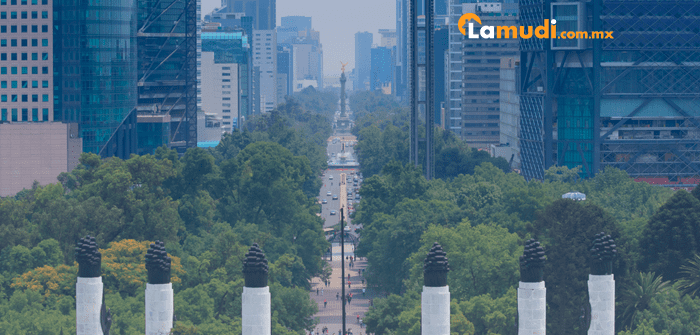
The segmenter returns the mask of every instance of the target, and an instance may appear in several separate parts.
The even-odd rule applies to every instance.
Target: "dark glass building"
[[[137,79],[136,66],[136,4],[134,0],[113,0],[107,5],[83,1],[55,0],[54,8],[54,120],[80,123],[84,151],[99,154],[103,157],[115,156],[127,158],[137,150],[135,106],[137,99],[135,83]]]

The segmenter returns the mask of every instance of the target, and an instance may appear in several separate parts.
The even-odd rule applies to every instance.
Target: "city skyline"
[[[320,32],[324,55],[323,73],[327,76],[340,75],[340,61],[348,62],[347,70],[355,69],[354,50],[355,42],[354,33],[368,31],[374,35],[373,44],[380,44],[381,37],[378,33],[379,29],[395,29],[395,8],[396,4],[394,0],[385,0],[379,1],[361,0],[351,3],[335,0],[331,1],[309,0],[302,3],[291,0],[276,0],[277,26],[281,26],[281,18],[285,16],[303,16],[312,17],[312,28]],[[219,0],[203,0],[202,5],[202,17],[221,5]],[[340,17],[336,14],[340,12],[344,13]],[[370,6],[375,9],[369,11]]]

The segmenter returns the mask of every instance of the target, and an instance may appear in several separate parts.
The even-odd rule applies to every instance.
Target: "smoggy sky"
[[[321,42],[323,46],[324,76],[340,74],[340,61],[349,63],[346,67],[346,73],[354,68],[354,33],[361,31],[373,32],[375,44],[380,45],[380,37],[377,29],[396,29],[395,12],[396,0],[277,0],[276,8],[277,14],[277,26],[281,25],[281,16],[312,16],[312,28],[320,32]],[[202,0],[201,7],[203,17],[221,4],[221,0]]]

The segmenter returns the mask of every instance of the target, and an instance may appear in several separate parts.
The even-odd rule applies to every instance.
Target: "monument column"
[[[450,296],[449,287],[447,284],[447,275],[449,268],[447,257],[441,246],[436,241],[427,256],[424,265],[424,285],[421,300],[421,335],[450,335]]]
[[[590,335],[614,335],[615,327],[615,284],[614,277],[612,273],[612,263],[613,259],[616,254],[616,246],[610,235],[606,235],[602,232],[594,237],[593,243],[591,249],[591,271],[588,282],[589,299],[591,307],[591,321],[588,333]]]
[[[518,335],[546,335],[546,291],[545,284],[543,280],[543,270],[545,258],[544,251],[537,240],[531,239],[525,243],[524,253],[520,258],[520,271],[521,279],[519,283],[518,294]]]
[[[76,255],[76,259],[79,264],[79,271],[76,286],[76,330],[77,335],[104,335],[101,324],[101,310],[103,307],[103,285],[101,277],[101,255],[97,247],[94,236],[87,236],[79,240],[75,249]]]
[[[171,260],[164,248],[164,242],[157,241],[151,244],[145,257],[146,267],[148,271],[148,281],[145,292],[145,308],[146,318],[145,323],[146,331],[146,335],[168,335],[173,327],[174,311],[174,307],[172,283],[170,282],[171,266]]]
[[[242,335],[271,335],[271,297],[268,285],[268,263],[263,252],[259,247],[257,243],[254,243],[245,256],[243,267],[243,271],[245,278],[245,285],[243,289],[242,300]]]

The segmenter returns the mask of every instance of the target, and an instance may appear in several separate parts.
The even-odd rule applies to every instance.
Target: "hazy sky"
[[[375,44],[380,44],[380,37],[377,29],[396,29],[395,12],[396,0],[277,0],[276,6],[277,18],[277,26],[281,25],[281,16],[312,16],[312,28],[320,32],[324,62],[324,75],[340,74],[340,61],[347,62],[346,71],[352,70],[354,66],[354,33],[361,31],[373,32]],[[202,0],[202,15],[208,14],[212,10],[221,4],[221,0]]]

